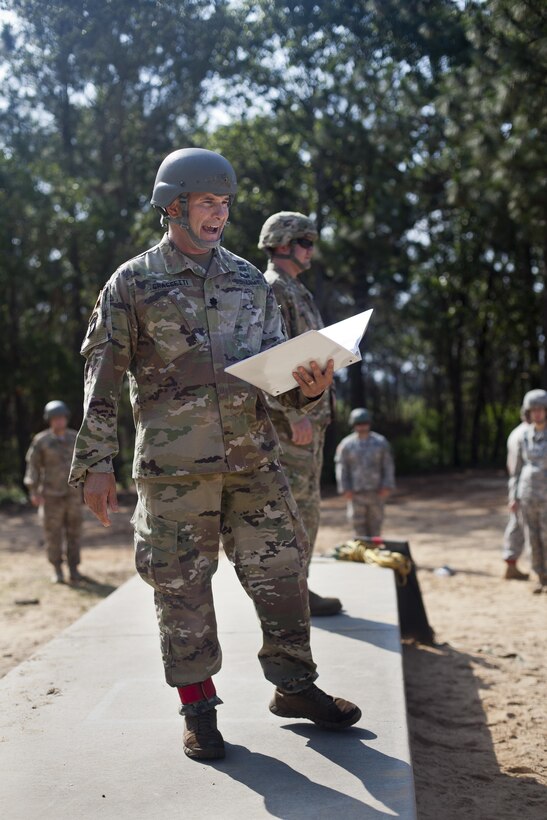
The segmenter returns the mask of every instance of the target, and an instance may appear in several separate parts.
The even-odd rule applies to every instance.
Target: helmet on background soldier
[[[351,411],[349,418],[349,423],[351,427],[353,427],[358,424],[370,424],[372,421],[372,416],[370,412],[365,408],[356,408]]]
[[[55,416],[64,416],[68,418],[70,415],[70,411],[67,405],[63,401],[57,400],[52,400],[45,405],[43,413],[44,420],[48,421]]]
[[[235,172],[229,161],[219,153],[205,149],[192,147],[177,150],[171,153],[162,161],[157,172],[150,203],[161,212],[162,223],[171,222],[186,230],[195,244],[205,250],[219,246],[221,239],[212,241],[200,239],[190,228],[188,214],[188,193],[209,193],[218,196],[228,196],[232,205],[237,191],[237,181]],[[173,217],[167,214],[166,208],[176,199],[180,201],[182,208],[181,217]]]
[[[263,225],[260,234],[258,245],[259,249],[265,249],[271,256],[277,247],[288,245],[300,238],[304,238],[314,241],[318,239],[318,234],[315,222],[309,217],[299,212],[281,211],[270,216]]]
[[[530,410],[540,407],[547,409],[547,391],[540,389],[534,389],[527,392],[523,399],[521,410],[521,418],[523,417],[528,422],[530,422]]]

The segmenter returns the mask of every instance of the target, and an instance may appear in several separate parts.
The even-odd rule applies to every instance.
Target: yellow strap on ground
[[[346,542],[336,547],[334,553],[334,557],[339,560],[345,560],[373,564],[386,568],[392,569],[396,572],[397,583],[401,586],[406,585],[408,576],[412,569],[412,562],[408,557],[398,552],[393,551],[370,546],[359,539],[354,539]]]

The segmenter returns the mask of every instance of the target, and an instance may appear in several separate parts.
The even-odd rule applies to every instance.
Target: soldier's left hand
[[[334,375],[334,362],[330,358],[324,371],[322,371],[316,361],[311,361],[309,370],[301,366],[297,370],[293,371],[293,375],[304,395],[308,398],[313,399],[319,397],[332,384]]]
[[[383,499],[387,499],[391,494],[391,489],[385,487],[378,490],[378,496]]]

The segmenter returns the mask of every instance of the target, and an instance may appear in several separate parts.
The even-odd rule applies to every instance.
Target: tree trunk
[[[485,311],[479,334],[476,350],[477,361],[475,366],[477,374],[475,385],[475,400],[473,413],[471,439],[471,464],[476,467],[480,461],[481,427],[482,418],[486,402],[486,384],[488,376],[489,363],[487,359],[488,343],[488,306],[490,302],[493,283],[493,270],[490,269],[488,277],[487,288],[485,296]]]
[[[542,352],[542,386],[547,385],[547,243],[543,250],[543,256],[541,262],[543,287],[541,309],[542,307],[542,327],[543,331]]]
[[[463,434],[463,423],[464,417],[462,387],[462,355],[463,341],[459,329],[454,344],[455,348],[451,353],[449,363],[449,379],[451,392],[453,411],[453,430],[452,453],[452,466],[457,467],[461,467],[461,445]]]

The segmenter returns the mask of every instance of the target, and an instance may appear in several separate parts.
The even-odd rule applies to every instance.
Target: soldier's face
[[[309,269],[311,265],[311,261],[314,253],[314,243],[310,240],[304,240],[305,246],[301,244],[297,239],[293,246],[293,253],[303,267],[305,269]]]
[[[201,239],[211,241],[218,241],[221,236],[229,215],[229,208],[230,200],[228,196],[219,196],[209,193],[194,193],[188,195],[188,216],[191,229]]]
[[[57,435],[62,434],[66,430],[67,426],[68,418],[64,415],[56,415],[51,418],[49,422],[51,430]]]
[[[359,437],[364,437],[368,435],[370,431],[370,423],[360,423],[355,425],[355,430]]]
[[[530,411],[530,415],[532,423],[536,425],[541,425],[545,423],[546,419],[547,412],[544,407],[533,407]]]

